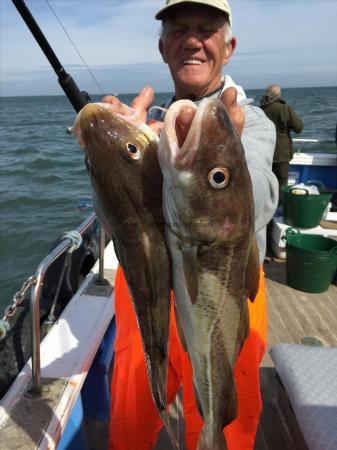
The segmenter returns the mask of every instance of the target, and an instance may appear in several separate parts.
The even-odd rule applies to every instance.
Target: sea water
[[[91,186],[84,164],[83,154],[74,136],[68,135],[65,130],[72,125],[75,115],[69,101],[64,96],[50,96],[46,97],[0,97],[0,319],[4,309],[12,300],[13,296],[26,278],[34,273],[39,263],[47,254],[58,237],[65,231],[74,229],[90,214],[90,209],[80,210],[79,205],[91,202]],[[299,137],[334,141],[337,117],[337,86],[328,88],[296,88],[283,90],[283,97],[296,111],[305,123],[305,129]],[[253,97],[257,106],[263,93],[262,89],[247,91],[247,97]],[[312,149],[335,152],[337,147],[332,143],[321,145]],[[160,105],[172,94],[164,93],[156,95],[155,104]],[[131,94],[119,95],[122,101],[128,103],[135,97]],[[97,102],[100,97],[93,97]]]

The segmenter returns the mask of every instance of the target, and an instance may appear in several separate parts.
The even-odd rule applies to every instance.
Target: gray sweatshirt
[[[278,182],[271,169],[276,140],[276,132],[274,124],[269,120],[260,108],[249,105],[243,107],[245,111],[245,122],[242,137],[242,142],[245,152],[246,160],[252,183],[255,208],[255,228],[260,257],[260,264],[262,264],[265,256],[266,248],[266,227],[273,216],[278,204]]]

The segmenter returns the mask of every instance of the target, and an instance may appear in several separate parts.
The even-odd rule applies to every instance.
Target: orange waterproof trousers
[[[119,267],[115,282],[115,308],[117,331],[115,345],[114,369],[111,387],[111,411],[109,441],[109,450],[151,450],[155,445],[162,423],[154,405],[149,388],[141,339],[125,279],[121,269]],[[259,291],[254,303],[249,302],[250,322],[250,334],[244,345],[235,367],[235,378],[238,396],[238,416],[224,431],[229,450],[252,450],[262,407],[259,379],[259,368],[266,346],[266,302],[263,270],[261,268]],[[202,425],[202,420],[197,410],[194,398],[191,364],[188,355],[182,348],[179,339],[172,307],[170,331],[168,379],[168,403],[173,402],[181,384],[183,388],[183,404],[185,423],[185,442],[188,450],[195,450]]]

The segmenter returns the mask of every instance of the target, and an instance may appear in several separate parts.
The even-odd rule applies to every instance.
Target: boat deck
[[[272,257],[268,257],[265,263],[266,285],[268,304],[268,350],[274,345],[281,342],[286,343],[301,344],[303,338],[314,338],[322,342],[326,346],[337,346],[337,285],[331,285],[327,292],[319,294],[312,294],[298,291],[288,286],[286,282],[286,264],[284,260],[278,260]],[[260,372],[261,388],[263,403],[263,410],[256,439],[254,450],[307,450],[304,439],[286,394],[275,371],[274,365],[267,350],[261,365]],[[171,448],[167,439],[162,432],[155,450],[167,450]],[[182,436],[183,424],[181,424],[179,436]],[[181,450],[186,450],[182,443]],[[175,407],[171,414],[175,415]]]
[[[268,349],[280,342],[286,343],[301,344],[303,338],[316,338],[325,346],[337,346],[337,286],[332,284],[326,292],[319,294],[314,294],[298,291],[288,286],[286,282],[286,262],[267,257],[265,265],[267,297],[268,301]],[[256,441],[255,450],[303,450],[307,448],[287,397],[276,374],[272,360],[267,352],[262,363],[260,371],[261,379],[261,388],[263,400],[263,409]]]
[[[318,294],[305,293],[291,288],[286,282],[286,262],[269,257],[265,261],[266,284],[268,303],[268,349],[279,342],[301,344],[304,337],[316,338],[326,346],[337,346],[337,286],[332,284],[326,293]],[[307,447],[285,392],[276,373],[273,363],[267,350],[260,369],[263,410],[261,417],[254,450],[305,450]],[[173,426],[182,441],[184,424],[180,414],[176,412],[181,410],[178,400],[171,409]],[[155,450],[169,450],[171,446],[164,430],[159,437]],[[104,450],[105,446],[96,441],[90,446],[91,450]],[[180,450],[186,450],[183,442],[181,442]],[[107,437],[105,433],[105,443]]]

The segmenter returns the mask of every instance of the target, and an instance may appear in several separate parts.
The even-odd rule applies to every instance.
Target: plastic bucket
[[[332,196],[332,193],[325,193],[320,190],[320,195],[310,195],[306,189],[300,189],[304,195],[297,195],[293,192],[298,192],[299,189],[288,186],[282,188],[284,200],[283,198],[283,208],[284,222],[289,225],[301,228],[312,228],[318,226],[323,216],[325,210]]]
[[[337,269],[337,241],[322,236],[309,234],[302,234],[296,229],[290,228],[286,230],[286,235],[284,238],[286,242],[286,253],[287,283],[292,287],[303,292],[318,293],[325,292],[329,287],[333,279]]]

